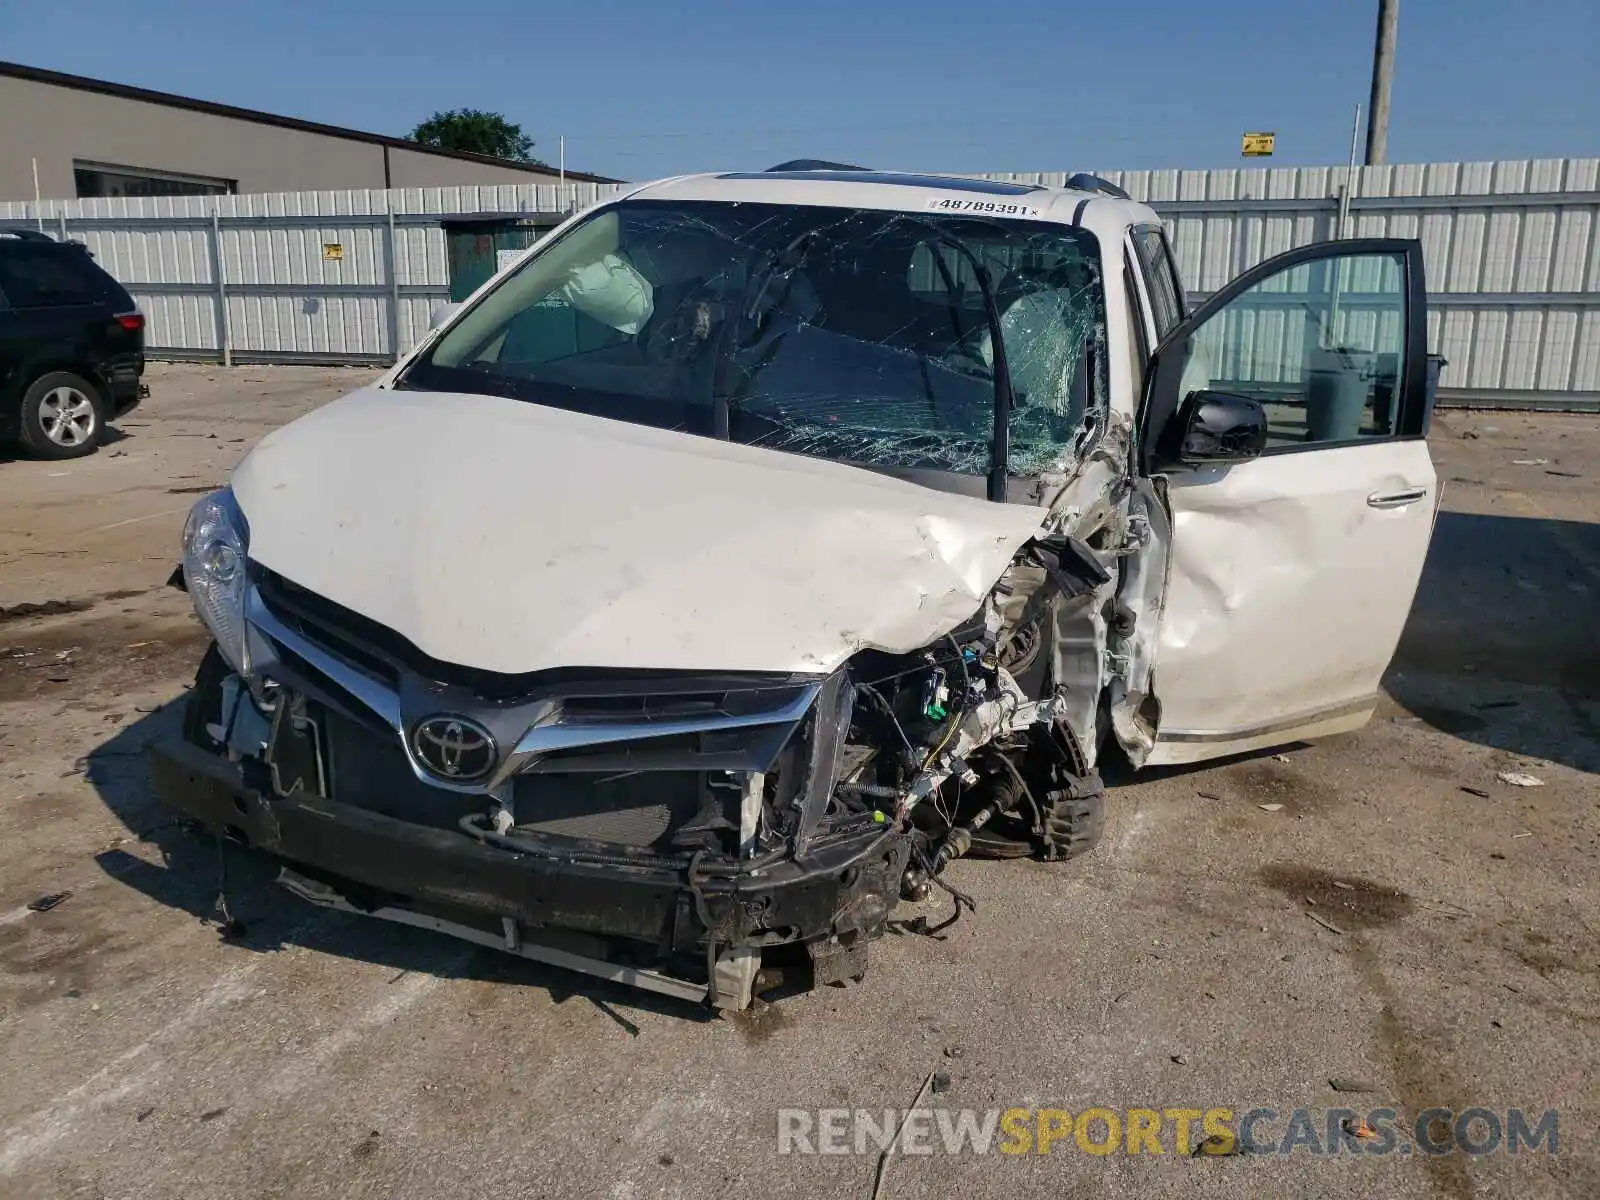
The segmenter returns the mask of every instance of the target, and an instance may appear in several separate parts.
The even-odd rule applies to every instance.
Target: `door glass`
[[[1338,443],[1394,435],[1400,382],[1405,376],[1406,281],[1404,256],[1399,254],[1337,256],[1303,264],[1266,278],[1228,303],[1197,330],[1179,394],[1206,387],[1259,400],[1269,417],[1269,452],[1318,443]]]
[[[1145,277],[1155,322],[1158,341],[1184,317],[1184,310],[1173,264],[1161,231],[1155,228],[1142,228],[1135,231],[1133,236]]]

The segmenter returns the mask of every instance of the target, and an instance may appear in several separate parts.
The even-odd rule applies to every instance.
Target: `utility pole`
[[[1379,0],[1375,48],[1369,108],[1365,158],[1365,165],[1382,165],[1386,160],[1387,134],[1398,25],[1399,0]]]

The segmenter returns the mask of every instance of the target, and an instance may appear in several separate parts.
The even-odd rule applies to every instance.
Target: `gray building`
[[[554,169],[472,154],[432,149],[405,140],[0,61],[0,201],[34,199],[36,163],[38,195],[46,199],[163,195],[194,195],[343,189],[555,183]],[[568,182],[608,183],[614,181],[590,174],[567,172]]]

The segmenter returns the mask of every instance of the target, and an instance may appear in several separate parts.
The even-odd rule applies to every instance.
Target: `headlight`
[[[201,620],[213,634],[222,657],[240,674],[248,677],[245,620],[243,615],[249,530],[230,488],[203,497],[191,510],[183,533],[182,558],[185,583]]]

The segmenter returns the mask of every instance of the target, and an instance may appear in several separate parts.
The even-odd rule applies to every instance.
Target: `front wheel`
[[[22,446],[34,457],[50,460],[72,459],[93,453],[104,438],[106,405],[97,386],[77,374],[62,371],[48,373],[34,382],[23,395],[19,424]]]
[[[1074,736],[1064,723],[1034,727],[1027,752],[1012,770],[1018,804],[973,835],[971,853],[973,857],[998,858],[1036,857],[1051,860],[1075,859],[1091,850],[1099,841],[1104,825],[1104,786],[1098,772],[1090,769]],[[1022,784],[1033,801],[1023,800]]]

